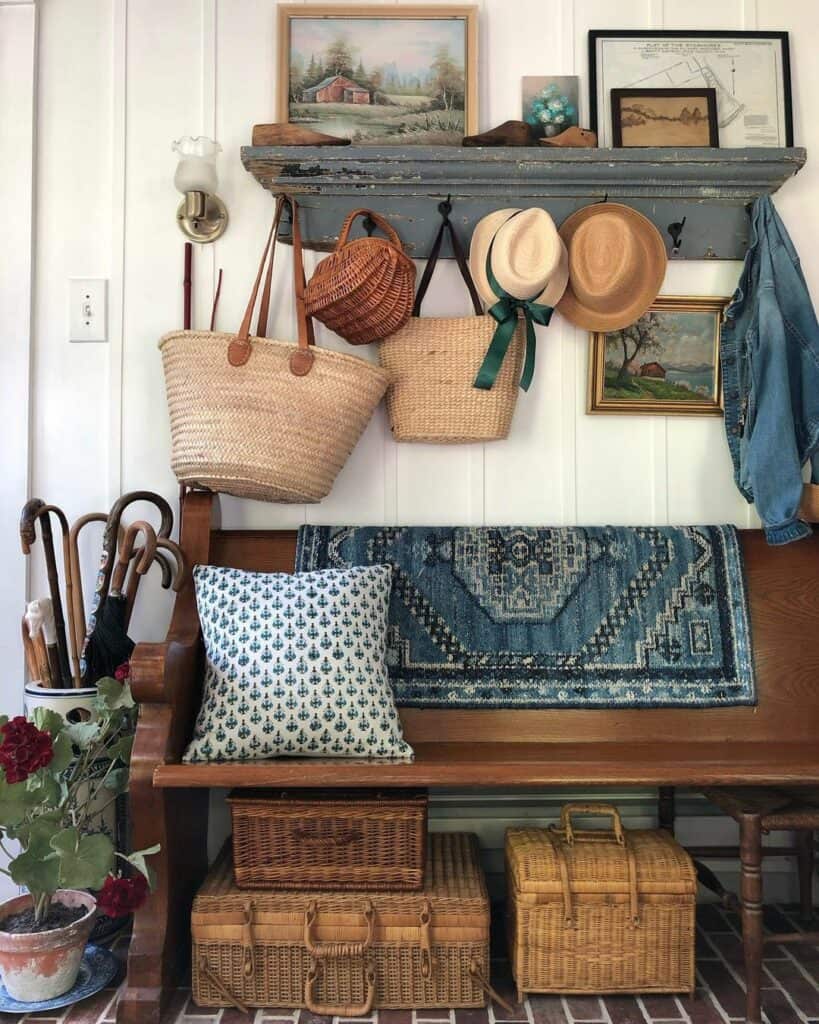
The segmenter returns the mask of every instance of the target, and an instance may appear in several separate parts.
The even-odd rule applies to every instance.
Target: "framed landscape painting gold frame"
[[[285,3],[278,5],[277,119],[348,139],[357,145],[460,145],[464,135],[478,131],[477,51],[478,45],[478,7],[472,5],[426,4],[375,4],[361,5]]]
[[[635,324],[618,331],[594,332],[590,335],[588,413],[638,415],[723,415],[719,354],[720,329],[728,297],[658,296],[647,312]]]

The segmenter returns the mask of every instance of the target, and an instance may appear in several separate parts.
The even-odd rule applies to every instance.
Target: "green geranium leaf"
[[[26,802],[31,807],[41,807],[56,806],[60,803],[63,793],[63,788],[60,781],[55,775],[49,774],[47,770],[41,770],[24,782],[27,789]]]
[[[44,856],[32,849],[28,849],[9,862],[9,871],[14,882],[34,892],[52,892],[59,888],[60,861],[55,854],[49,853]]]
[[[74,756],[73,751],[72,742],[70,738],[65,732],[61,732],[53,741],[53,757],[46,769],[52,772],[59,773],[65,770],[71,762]]]
[[[115,679],[108,677],[97,681],[98,699],[106,710],[115,710],[121,708],[130,708],[135,705],[128,685],[121,683]]]
[[[162,847],[158,844],[148,848],[134,852],[124,858],[137,870],[145,876],[148,881],[150,889],[153,891],[156,885],[156,874],[152,867],[147,863],[146,858],[159,852]]]
[[[29,798],[26,781],[10,784],[0,775],[0,824],[6,827],[12,827],[21,823],[24,819],[28,808]]]
[[[101,729],[98,722],[67,723],[64,732],[74,745],[82,750],[86,749],[99,739]]]
[[[65,726],[65,721],[60,714],[52,710],[41,707],[35,708],[33,719],[36,726],[39,730],[49,732],[53,740],[57,738]]]
[[[126,765],[130,763],[131,756],[134,738],[132,733],[121,737],[108,748],[108,755],[113,759],[118,759]]]
[[[100,889],[114,865],[114,847],[110,837],[100,833],[80,836],[76,829],[64,829],[51,839],[51,845],[59,860],[58,884],[62,887]]]
[[[127,766],[112,769],[106,776],[104,784],[104,788],[118,795],[125,792],[128,788],[129,776],[129,770]]]

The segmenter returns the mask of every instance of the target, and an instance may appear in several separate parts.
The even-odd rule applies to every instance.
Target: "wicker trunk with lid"
[[[669,833],[658,830],[623,830],[617,810],[607,805],[568,805],[562,809],[561,828],[511,828],[506,835],[509,953],[519,994],[530,992],[591,993],[692,992],[695,986],[695,929],[696,873],[690,857]],[[613,830],[578,831],[571,825],[571,813],[609,815]]]
[[[317,1014],[366,1017],[372,1008],[418,1008],[484,1006],[483,981],[489,977],[489,903],[475,836],[467,834],[432,834],[422,892],[343,892],[309,891],[247,892],[235,886],[229,848],[224,850],[194,901],[192,916],[193,964],[193,995],[197,1004],[211,1006],[302,1006]]]

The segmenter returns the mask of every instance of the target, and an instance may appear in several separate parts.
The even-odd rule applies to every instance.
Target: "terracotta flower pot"
[[[71,989],[76,982],[83,953],[94,922],[96,903],[95,898],[85,892],[76,890],[58,890],[54,899],[68,906],[86,908],[84,915],[68,926],[36,933],[11,933],[0,930],[0,973],[7,992],[14,999],[25,1002],[41,1001],[58,997]],[[0,921],[12,914],[25,910],[31,905],[30,896],[23,895],[11,899],[0,905]]]

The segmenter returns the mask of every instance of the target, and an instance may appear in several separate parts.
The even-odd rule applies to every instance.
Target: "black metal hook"
[[[672,223],[667,226],[667,230],[672,242],[672,256],[677,255],[681,247],[682,232],[686,222],[687,217],[684,215],[681,221]]]
[[[368,236],[371,237],[376,229],[377,226],[371,215],[367,213],[362,222],[364,228]]]
[[[601,200],[597,200],[598,204],[602,204],[607,203],[609,199],[609,195],[608,192],[605,192],[604,196]]]
[[[445,223],[448,222],[449,216],[451,214],[452,210],[451,194],[448,194],[447,199],[438,204],[437,208]]]

